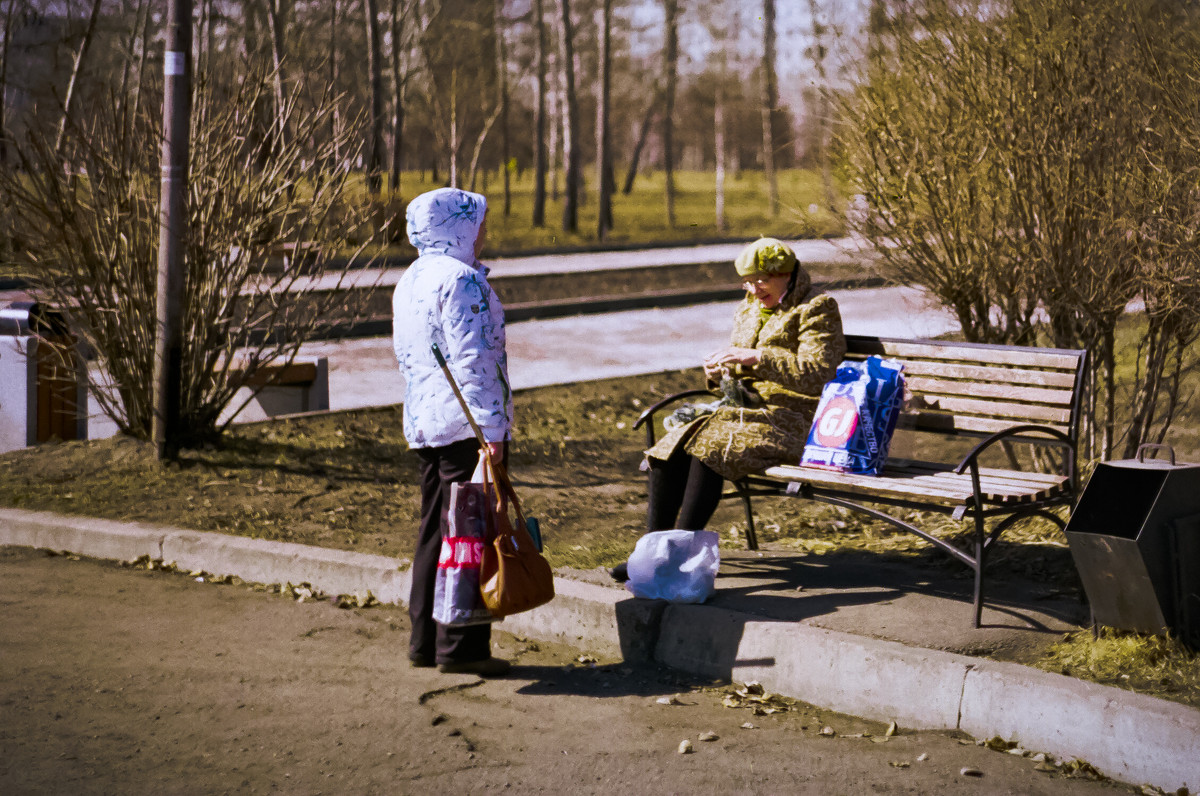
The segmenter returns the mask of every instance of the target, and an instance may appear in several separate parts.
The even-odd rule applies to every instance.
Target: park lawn
[[[619,189],[613,198],[614,227],[604,244],[597,239],[597,198],[589,182],[578,211],[578,231],[562,231],[562,202],[548,190],[544,227],[532,227],[533,172],[527,170],[511,176],[509,213],[505,215],[502,175],[496,171],[488,172],[486,181],[480,176],[474,189],[487,196],[489,241],[484,257],[563,248],[598,248],[644,244],[687,243],[720,239],[752,239],[762,235],[790,238],[830,237],[844,234],[843,218],[825,208],[819,172],[795,169],[779,173],[780,212],[777,218],[770,217],[765,180],[761,172],[748,171],[726,178],[726,230],[718,229],[715,222],[715,184],[712,172],[676,171],[675,226],[669,224],[666,209],[664,171],[638,174],[632,193],[624,196]],[[423,192],[442,186],[431,181],[429,172],[405,172],[401,174],[399,199],[390,199],[386,188],[379,201],[391,212],[403,211],[404,202]],[[415,252],[403,241],[388,252],[397,256],[412,256]],[[365,190],[360,185],[354,192],[366,202]]]

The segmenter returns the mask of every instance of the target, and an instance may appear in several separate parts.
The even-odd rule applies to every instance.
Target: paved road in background
[[[746,244],[730,243],[692,246],[510,257],[486,258],[491,277],[511,277],[698,264],[707,263],[731,263]],[[853,238],[789,241],[801,263],[849,263],[862,261],[868,254],[863,242]],[[333,274],[314,279],[302,278],[291,284],[292,290],[362,287],[374,285],[394,286],[406,267],[401,266],[389,268],[368,268],[351,271],[343,279]]]
[[[736,301],[683,307],[652,309],[519,322],[508,325],[510,374],[514,389],[527,388],[698,367],[705,354],[728,343]],[[333,411],[397,404],[402,400],[404,384],[396,365],[389,336],[309,343],[302,347],[301,355],[328,357],[330,370],[330,406]],[[956,319],[917,288],[894,287],[829,291],[839,301],[846,333],[904,337],[932,337],[958,329]],[[92,438],[111,436],[116,428],[92,405],[89,433]],[[242,421],[262,420],[265,416],[252,404],[238,419]]]

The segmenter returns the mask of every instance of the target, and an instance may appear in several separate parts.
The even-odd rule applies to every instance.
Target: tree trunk
[[[405,91],[407,76],[402,74],[400,53],[403,39],[403,17],[401,13],[399,0],[391,0],[390,14],[391,28],[391,67],[393,92],[392,119],[392,146],[390,168],[389,191],[392,195],[400,195],[403,143],[404,111]]]
[[[61,153],[65,134],[78,83],[88,51],[93,40],[101,6],[101,0],[93,0],[90,14],[85,33],[75,57],[64,99],[62,113],[56,136],[54,149],[56,153]]]
[[[338,43],[338,21],[339,0],[330,0],[330,47],[328,55],[330,85],[336,95],[339,78]],[[342,124],[341,117],[341,103],[336,103],[330,116],[330,140],[334,142],[333,158],[335,162],[331,165],[333,169],[339,168],[343,159],[340,143],[341,139],[340,133]]]
[[[827,51],[825,46],[826,28],[819,20],[819,9],[817,0],[809,0],[809,10],[812,23],[813,41],[812,49],[814,65],[818,79],[817,134],[818,157],[826,208],[832,212],[836,212],[837,198],[833,180],[831,159],[829,153],[831,133],[831,113],[828,78],[825,62]]]
[[[665,178],[665,196],[668,226],[673,228],[676,224],[675,207],[673,116],[676,95],[678,64],[678,19],[679,13],[678,0],[664,0],[666,35],[664,59],[664,82],[665,92],[662,135]]]
[[[536,24],[536,58],[537,62],[536,93],[536,101],[534,115],[534,139],[533,143],[534,173],[534,191],[532,217],[532,224],[536,227],[545,226],[546,176],[547,167],[546,156],[546,30],[543,8],[543,0],[533,0]]]
[[[775,60],[776,35],[775,24],[775,0],[763,0],[763,17],[762,98],[763,163],[768,192],[769,211],[772,218],[779,215],[779,199],[775,160],[776,143],[774,139],[774,122],[778,100],[776,83]]]
[[[502,24],[503,0],[495,0],[494,12],[497,59],[497,84],[499,95],[501,146],[501,168],[503,175],[503,215],[507,218],[511,213],[511,187],[509,170],[510,150],[509,125],[508,120],[509,102],[508,73],[506,39]]]
[[[563,231],[572,232],[577,231],[580,171],[579,132],[579,111],[575,83],[573,32],[570,15],[570,0],[558,0],[561,23],[560,49],[564,81],[566,122],[563,139],[564,165],[565,172],[562,227]]]
[[[723,88],[718,86],[715,97],[714,122],[715,182],[715,225],[718,231],[724,233],[727,229],[725,214],[726,141],[725,104]]]
[[[280,8],[280,0],[266,0],[265,4],[271,41],[273,68],[273,89],[275,105],[275,146],[281,148],[287,146],[286,133],[283,122],[286,99],[286,80],[284,60],[284,30],[286,23]]]
[[[633,150],[622,191],[624,195],[629,195],[632,191],[639,165],[641,154],[655,115],[655,111],[660,98],[661,93],[656,86],[652,93],[644,114],[637,139]]]
[[[501,116],[502,106],[498,105],[489,116],[476,140],[473,150],[468,172],[467,184],[469,190],[475,191],[479,162],[486,139],[497,120]],[[485,177],[485,191],[486,189],[486,175]]]
[[[369,107],[366,176],[367,191],[370,196],[378,196],[381,190],[382,176],[382,128],[383,124],[382,101],[382,74],[380,46],[380,35],[377,8],[377,0],[364,0],[363,6],[366,29],[367,59],[369,78]]]
[[[599,67],[596,130],[598,217],[597,231],[598,239],[604,241],[613,226],[611,159],[609,110],[611,74],[611,22],[612,0],[604,0],[596,12],[599,46]]]
[[[558,67],[557,40],[556,47],[551,49],[549,71],[550,76],[548,121],[549,127],[548,156],[548,180],[551,200],[559,200],[559,166],[562,162],[561,153],[561,142],[563,129],[562,108],[561,71]]]
[[[10,0],[5,15],[3,37],[0,41],[0,166],[4,165],[8,158],[8,136],[6,116],[7,96],[7,74],[9,47],[11,38],[11,27],[17,0]]]

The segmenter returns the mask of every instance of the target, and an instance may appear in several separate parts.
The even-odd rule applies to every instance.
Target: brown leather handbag
[[[485,544],[480,569],[480,590],[483,601],[492,616],[499,618],[529,610],[549,602],[555,595],[553,573],[548,563],[539,551],[529,532],[515,492],[502,465],[488,461],[494,476],[496,500],[494,507],[495,533],[490,544]],[[515,515],[516,523],[511,520],[510,513]]]

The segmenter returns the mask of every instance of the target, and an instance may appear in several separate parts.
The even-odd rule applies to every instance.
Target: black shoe
[[[483,677],[500,677],[505,675],[512,669],[509,661],[493,657],[484,659],[475,661],[442,663],[438,665],[438,669],[441,673],[456,674],[473,674]]]
[[[408,657],[411,665],[414,668],[431,668],[436,665],[434,659],[430,656],[418,653],[410,653]]]
[[[629,580],[628,567],[627,561],[614,566],[610,571],[610,574],[613,579],[618,582],[625,582]]]

